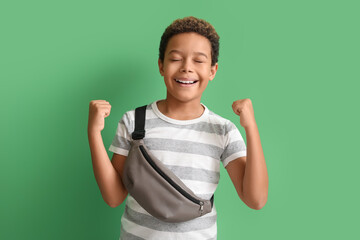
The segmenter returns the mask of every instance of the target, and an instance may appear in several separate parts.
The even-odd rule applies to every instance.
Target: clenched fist
[[[89,112],[88,127],[88,131],[91,132],[102,131],[104,128],[104,119],[110,115],[111,107],[111,106],[108,101],[102,100],[92,100],[89,105]]]
[[[250,127],[256,125],[256,124],[252,102],[249,98],[245,98],[247,99],[241,99],[233,102],[232,107],[234,113],[240,116],[240,125],[246,129],[248,127]]]

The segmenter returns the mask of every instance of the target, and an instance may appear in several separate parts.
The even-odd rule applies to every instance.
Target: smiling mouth
[[[188,86],[192,85],[198,82],[198,80],[192,81],[185,81],[174,79],[175,81],[181,85]]]

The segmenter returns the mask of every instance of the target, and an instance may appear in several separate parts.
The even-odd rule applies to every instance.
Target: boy
[[[183,181],[196,195],[205,199],[210,199],[216,189],[219,180],[220,162],[225,166],[239,196],[246,205],[254,209],[261,209],[267,200],[268,182],[267,172],[258,132],[250,99],[242,99],[234,102],[232,106],[235,113],[240,116],[240,123],[246,130],[248,150],[240,133],[233,123],[209,110],[205,105],[200,102],[202,94],[208,84],[215,76],[218,66],[219,37],[212,25],[204,20],[193,17],[186,17],[174,21],[165,31],[161,39],[158,64],[160,73],[163,77],[167,90],[166,99],[155,101],[147,105],[144,142],[148,149]],[[189,221],[178,223],[170,223],[161,221],[147,213],[126,190],[121,180],[124,165],[132,139],[131,134],[134,130],[134,109],[125,113],[118,124],[117,131],[109,150],[114,153],[111,162],[108,157],[101,138],[101,131],[104,127],[104,118],[110,115],[111,106],[107,101],[101,100],[90,101],[88,133],[94,171],[95,176],[104,200],[109,206],[114,207],[119,205],[128,197],[126,202],[125,211],[121,219],[121,239],[217,239],[217,214],[214,202],[212,212]]]

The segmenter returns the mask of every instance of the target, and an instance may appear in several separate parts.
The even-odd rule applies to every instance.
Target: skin
[[[164,77],[164,81],[167,88],[167,94],[166,99],[162,100],[157,103],[159,111],[171,118],[179,120],[187,120],[197,118],[203,114],[204,110],[200,102],[202,94],[209,82],[213,80],[218,68],[218,63],[211,67],[211,44],[207,38],[196,33],[195,32],[178,34],[174,36],[169,40],[165,53],[163,63],[159,58],[158,63],[160,74]],[[261,144],[259,133],[255,119],[254,112],[251,100],[247,98],[234,101],[232,107],[234,113],[238,115],[241,126],[245,128],[247,143],[247,156],[238,158],[230,162],[226,167],[228,173],[240,199],[250,208],[259,210],[264,206],[267,200],[268,192],[268,175],[264,156]],[[198,81],[194,86],[188,87],[182,87],[173,79],[181,77],[198,79]],[[197,52],[203,53],[204,55],[198,54]]]
[[[165,51],[164,62],[163,64],[159,58],[158,62],[160,74],[164,77],[164,81],[167,89],[167,94],[166,99],[158,102],[158,107],[161,112],[168,117],[180,120],[187,120],[196,118],[201,116],[204,110],[204,109],[200,103],[202,94],[208,84],[214,78],[219,65],[211,66],[211,46],[209,41],[207,38],[196,33],[182,33],[174,36],[169,40],[166,50]],[[193,78],[199,81],[194,86],[188,87],[181,87],[174,79],[180,77]],[[194,53],[197,52],[203,52],[206,56]],[[173,50],[181,51],[169,53]]]
[[[239,196],[246,205],[253,209],[259,210],[259,209],[263,208],[267,201],[268,191],[268,176],[267,169],[259,134],[258,128],[255,120],[253,107],[250,99],[246,98],[247,99],[241,99],[233,102],[232,106],[233,112],[240,117],[240,125],[244,127],[246,133],[247,145],[247,156],[238,158],[230,162],[226,167],[229,175]]]

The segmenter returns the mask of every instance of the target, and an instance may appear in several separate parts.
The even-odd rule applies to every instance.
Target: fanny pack
[[[122,181],[128,192],[144,209],[153,216],[165,222],[184,222],[204,215],[212,211],[214,195],[208,200],[200,198],[193,193],[178,177],[150,152],[145,145],[143,139],[145,136],[145,128],[146,105],[135,109],[135,129],[131,136],[133,140],[126,160],[124,166]]]

